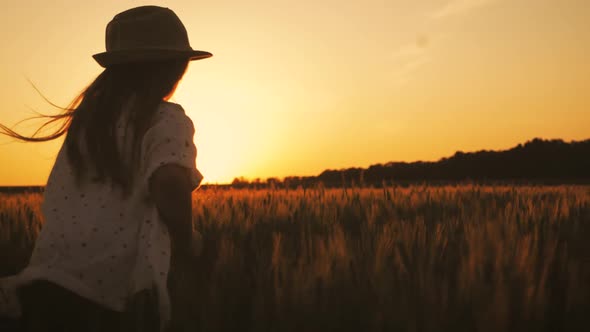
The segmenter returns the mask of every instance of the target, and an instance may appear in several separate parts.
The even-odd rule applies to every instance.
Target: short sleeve
[[[195,131],[194,126],[191,120],[185,113],[181,106],[177,104],[167,103],[163,103],[156,113],[154,125],[149,129],[145,133],[142,144],[143,179],[146,186],[152,174],[160,167],[167,164],[175,164],[186,168],[190,170],[191,178],[191,185],[192,189],[198,188],[203,178],[202,174],[196,167],[196,161],[197,151],[194,141],[194,135]]]

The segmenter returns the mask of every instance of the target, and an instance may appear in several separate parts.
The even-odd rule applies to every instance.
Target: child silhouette
[[[17,275],[0,279],[0,313],[20,318],[24,331],[132,331],[165,330],[169,325],[171,313],[167,282],[171,257],[181,260],[199,255],[200,235],[192,226],[191,192],[199,186],[203,177],[195,166],[196,148],[193,142],[194,126],[180,105],[168,102],[185,72],[189,61],[211,57],[211,53],[193,50],[189,44],[186,30],[177,15],[170,9],[154,6],[142,6],[125,11],[115,16],[106,28],[106,52],[94,55],[95,60],[106,69],[59,115],[50,117],[46,124],[62,121],[61,126],[52,134],[45,136],[23,136],[0,124],[2,133],[24,141],[47,141],[66,135],[46,185],[42,210],[45,222],[38,237],[28,266]],[[130,318],[129,311],[142,311],[141,321]]]

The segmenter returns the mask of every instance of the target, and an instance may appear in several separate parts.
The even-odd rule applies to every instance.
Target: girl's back
[[[166,279],[168,274],[170,255],[170,243],[166,227],[159,219],[158,211],[150,198],[147,184],[151,174],[161,165],[172,163],[192,170],[193,187],[198,186],[202,177],[195,166],[196,150],[193,143],[193,125],[180,105],[164,102],[156,113],[154,124],[146,133],[142,142],[141,165],[136,175],[138,180],[130,194],[126,197],[120,188],[107,183],[93,182],[90,174],[78,185],[64,149],[60,150],[47,184],[42,210],[47,222],[36,243],[30,265],[24,273],[31,278],[37,278],[40,273],[50,280],[112,309],[122,311],[130,288],[135,291],[148,287],[153,283],[157,285],[160,296],[166,297]],[[118,136],[122,145],[126,145],[124,125],[119,128]],[[123,147],[123,155],[129,155],[128,148]],[[39,268],[44,271],[35,273]]]
[[[141,161],[135,177],[135,184],[131,192],[126,194],[121,188],[108,182],[93,181],[94,174],[90,171],[81,181],[76,179],[75,172],[67,157],[65,144],[60,149],[46,186],[42,207],[45,223],[36,241],[29,265],[17,276],[5,279],[4,283],[16,288],[36,280],[47,280],[113,311],[124,311],[133,295],[144,289],[152,289],[157,295],[160,318],[166,322],[170,317],[170,307],[167,283],[171,254],[171,245],[168,229],[150,195],[149,178],[162,165],[174,164],[190,170],[192,188],[197,188],[203,177],[195,166],[196,150],[193,142],[194,126],[180,105],[163,101],[155,114],[153,124],[146,132],[141,144]],[[125,122],[117,130],[119,146],[123,156],[129,156],[131,147],[126,139]]]

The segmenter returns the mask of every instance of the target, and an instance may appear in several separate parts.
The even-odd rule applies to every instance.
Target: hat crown
[[[103,67],[127,63],[183,59],[193,61],[207,58],[213,56],[209,51],[193,50],[189,43],[187,31],[178,16],[171,9],[155,6],[142,6],[126,10],[116,15],[108,24],[106,30],[106,52],[94,54],[93,58]]]
[[[190,46],[186,29],[176,14],[171,9],[155,6],[142,6],[127,10],[116,15],[107,26],[106,31],[106,52],[113,51],[149,49],[192,50]]]

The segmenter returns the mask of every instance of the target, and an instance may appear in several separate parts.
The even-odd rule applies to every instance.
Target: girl
[[[95,60],[106,69],[59,115],[53,116],[41,127],[61,121],[61,126],[51,135],[26,137],[0,124],[1,133],[21,140],[34,142],[53,140],[65,134],[65,140],[58,154],[47,183],[42,207],[45,223],[38,237],[28,266],[20,274],[0,280],[0,312],[21,318],[23,329],[30,331],[128,331],[165,330],[169,325],[171,311],[167,283],[171,257],[182,262],[199,253],[199,233],[192,229],[191,192],[200,185],[202,176],[195,166],[196,150],[193,141],[194,127],[181,106],[167,101],[174,92],[190,61],[211,57],[211,53],[193,50],[189,44],[186,29],[171,9],[153,6],[142,6],[125,11],[115,16],[106,29],[106,52],[94,55]]]

